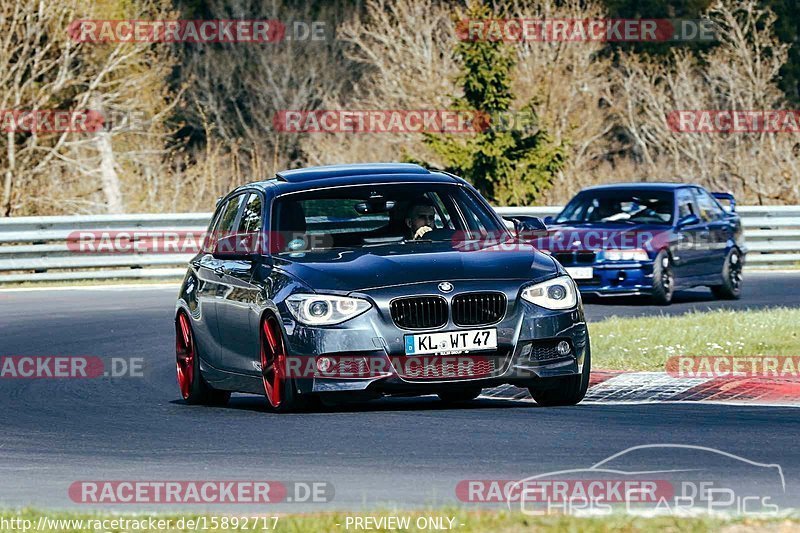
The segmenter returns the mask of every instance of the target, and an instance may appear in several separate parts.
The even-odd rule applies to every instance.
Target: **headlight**
[[[574,283],[569,276],[561,276],[548,281],[527,287],[523,290],[521,295],[524,300],[539,306],[549,309],[556,310],[569,309],[575,306],[577,302],[577,291]]]
[[[649,257],[646,251],[642,249],[608,249],[603,251],[603,256],[606,260],[613,261],[648,261]]]
[[[329,295],[305,294],[291,295],[287,300],[287,306],[293,317],[300,322],[309,325],[332,325],[340,323],[352,318],[364,312],[370,308],[371,304],[364,299]]]

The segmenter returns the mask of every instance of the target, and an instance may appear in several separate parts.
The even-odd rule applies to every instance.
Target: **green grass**
[[[435,531],[431,529],[420,530],[413,526],[418,517],[447,517],[455,519],[452,531],[461,533],[542,531],[567,532],[671,532],[701,532],[726,530],[740,532],[795,530],[800,527],[800,521],[792,519],[726,519],[706,517],[680,518],[668,516],[649,518],[620,515],[605,517],[581,518],[562,515],[536,517],[502,511],[470,511],[452,508],[442,508],[423,511],[393,511],[346,513],[342,512],[286,515],[280,515],[274,531],[290,533],[365,531],[345,526],[347,517],[376,517],[387,516],[410,517],[412,527],[406,530],[379,528],[371,531]],[[120,518],[142,520],[151,515],[145,514],[47,512],[29,509],[16,512],[8,511],[0,512],[0,521],[21,518],[30,520],[34,527],[28,531],[34,531],[40,516],[44,515],[51,520],[96,520]],[[109,528],[109,532],[136,531],[192,531],[186,528],[136,529],[129,525],[129,529]],[[249,529],[221,528],[197,529],[206,533],[228,531],[267,531],[267,529],[254,529],[251,522]],[[198,515],[153,514],[156,519],[171,519],[173,524],[180,518],[197,519]],[[80,529],[74,526],[57,530],[63,532],[79,532],[98,531],[87,527]],[[19,533],[20,529],[0,525],[0,533]],[[56,530],[44,529],[36,533]]]
[[[776,356],[800,356],[800,309],[777,308],[768,310],[750,311],[734,311],[724,310],[691,313],[672,317],[612,318],[589,325],[592,348],[592,365],[594,369],[656,371],[663,371],[668,358],[672,356],[705,356],[714,355],[747,356],[769,355]]]

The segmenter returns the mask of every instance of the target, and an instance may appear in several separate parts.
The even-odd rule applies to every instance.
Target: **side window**
[[[435,207],[435,217],[434,221],[435,229],[441,229],[446,227],[452,230],[452,225],[451,220],[447,213],[447,211],[440,197],[437,193],[428,193],[428,195]]]
[[[722,218],[724,214],[722,210],[717,203],[705,190],[699,189],[694,189],[697,199],[697,203],[699,211],[699,215],[702,220],[706,222],[710,222]]]
[[[678,212],[678,220],[690,215],[698,213],[694,204],[694,198],[689,189],[681,189],[677,192]]]
[[[215,213],[211,224],[208,229],[204,242],[202,250],[205,253],[212,253],[217,239],[217,229],[219,226],[222,215],[228,205],[226,204],[221,204]]]
[[[251,193],[246,201],[237,232],[239,234],[255,234],[261,232],[262,210],[262,200],[260,195],[256,193]]]
[[[220,214],[206,241],[205,251],[212,254],[220,237],[224,237],[230,235],[234,229],[234,224],[241,204],[245,195],[239,195],[227,201],[224,206],[220,208]]]

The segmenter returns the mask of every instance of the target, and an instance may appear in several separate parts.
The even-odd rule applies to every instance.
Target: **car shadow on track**
[[[604,297],[595,295],[586,294],[581,296],[585,304],[608,306],[632,306],[645,307],[656,305],[646,296],[608,296]],[[673,296],[672,304],[714,302],[718,301],[708,289],[694,289],[690,290],[676,291]]]
[[[396,397],[373,400],[356,401],[332,405],[315,405],[311,408],[299,411],[295,414],[355,413],[361,412],[444,411],[520,408],[540,408],[537,404],[530,402],[523,402],[501,399],[487,399],[481,398],[467,402],[455,403],[446,403],[439,400],[434,396],[424,396],[422,397]],[[264,414],[272,414],[268,411],[265,398],[254,395],[234,395],[226,407],[218,407],[214,409],[225,410],[248,411],[260,412]],[[188,408],[193,407],[180,400],[170,402],[176,405],[184,405]]]

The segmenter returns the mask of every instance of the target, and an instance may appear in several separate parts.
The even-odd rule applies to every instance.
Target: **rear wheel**
[[[591,361],[590,354],[587,350],[583,367],[581,374],[556,378],[548,378],[549,383],[547,388],[535,387],[529,387],[529,391],[536,403],[542,406],[563,406],[576,405],[584,398],[588,388],[591,369]]]
[[[738,249],[732,248],[726,257],[722,272],[723,284],[710,287],[713,294],[716,298],[723,299],[740,299],[742,282],[742,266],[741,255]]]
[[[261,355],[262,375],[265,393],[268,405],[272,411],[281,413],[294,411],[301,407],[303,402],[298,392],[293,378],[287,375],[287,354],[284,340],[279,322],[275,316],[269,316],[262,322],[261,333]]]
[[[657,256],[654,262],[653,275],[653,287],[651,297],[654,302],[659,305],[670,305],[673,296],[675,281],[670,257],[666,250],[662,250]]]
[[[483,388],[477,387],[470,387],[468,388],[448,390],[437,393],[437,395],[443,402],[450,403],[464,402],[473,400],[481,394]]]
[[[181,310],[178,315],[176,321],[176,362],[177,378],[182,397],[188,404],[200,404],[221,406],[227,404],[231,393],[214,389],[207,384],[203,378],[200,368],[198,351],[190,320],[187,314]]]

